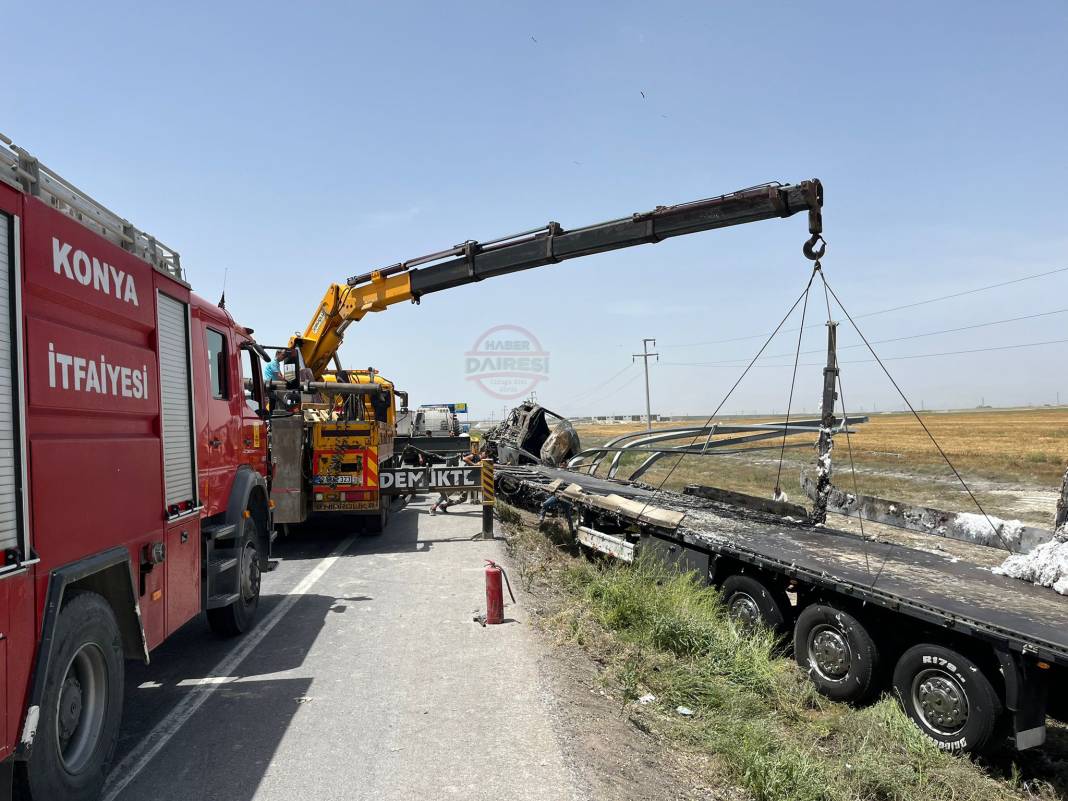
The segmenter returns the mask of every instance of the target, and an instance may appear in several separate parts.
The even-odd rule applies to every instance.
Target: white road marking
[[[190,692],[152,730],[111,772],[105,785],[101,801],[114,801],[139,775],[213,693],[220,684],[206,684]],[[226,678],[234,673],[239,665],[274,628],[302,596],[306,594],[355,541],[355,537],[349,537],[302,579],[259,625],[246,635],[237,648],[219,662],[210,673]]]
[[[185,679],[178,682],[176,687],[192,687],[216,685],[230,683],[237,681],[239,677],[233,676],[211,676],[197,679]]]
[[[288,680],[295,678],[313,679],[300,670],[286,670],[263,674],[228,676],[209,676],[201,678],[192,678],[180,680],[175,686],[180,687],[193,687],[237,683],[259,683],[267,681]]]

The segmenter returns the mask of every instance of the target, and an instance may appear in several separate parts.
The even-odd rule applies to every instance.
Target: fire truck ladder
[[[44,165],[24,149],[13,144],[11,140],[0,132],[0,179],[55,208],[111,242],[137,256],[171,277],[185,283],[185,278],[178,253],[106,207]]]

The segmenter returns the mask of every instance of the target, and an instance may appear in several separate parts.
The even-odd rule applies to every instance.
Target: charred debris
[[[541,465],[558,467],[563,466],[581,451],[579,436],[570,422],[560,415],[530,401],[526,401],[511,410],[506,419],[486,432],[483,438],[489,457],[499,464],[508,465]]]

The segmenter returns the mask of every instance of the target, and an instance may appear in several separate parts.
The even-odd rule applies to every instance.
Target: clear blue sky
[[[327,282],[472,239],[486,239],[553,221],[576,226],[773,180],[824,180],[828,278],[855,314],[1068,266],[1068,3],[1023,3],[545,3],[27,3],[8,14],[0,87],[5,109],[0,130],[117,211],[180,251],[194,288],[215,300],[227,269],[228,307],[267,342],[305,326]],[[550,354],[550,379],[537,388],[541,402],[569,413],[633,413],[644,406],[637,366],[590,393],[627,364],[645,336],[657,337],[662,363],[653,370],[654,412],[709,412],[733,381],[741,365],[707,365],[750,356],[761,340],[680,347],[769,331],[801,289],[810,268],[800,255],[806,222],[799,216],[597,256],[427,297],[421,307],[397,306],[351,328],[341,355],[349,366],[375,365],[411,392],[413,401],[468,400],[477,414],[501,409],[464,379],[464,354],[489,325],[511,323],[533,331]],[[919,404],[938,406],[1068,401],[1066,344],[888,363]],[[1068,308],[1068,272],[862,321],[870,339],[879,340]],[[881,354],[892,357],[1068,338],[1068,313],[881,345]],[[784,409],[790,367],[756,367],[727,411]],[[845,390],[852,409],[894,404],[893,391],[870,364],[844,365]],[[796,405],[815,409],[821,379],[816,366],[800,374]],[[786,334],[768,352],[791,352],[795,344]],[[813,328],[803,349],[819,349],[822,332]],[[863,351],[851,348],[840,359],[863,359]]]

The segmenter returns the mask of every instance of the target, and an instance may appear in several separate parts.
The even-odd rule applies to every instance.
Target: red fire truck
[[[115,746],[122,712],[124,658],[148,659],[150,650],[204,609],[215,630],[236,635],[251,625],[258,603],[261,570],[266,569],[272,529],[260,354],[250,334],[223,309],[196,296],[184,280],[177,254],[108,210],[5,139],[0,156],[0,668],[0,799],[15,793],[41,801],[87,801],[98,796]]]

